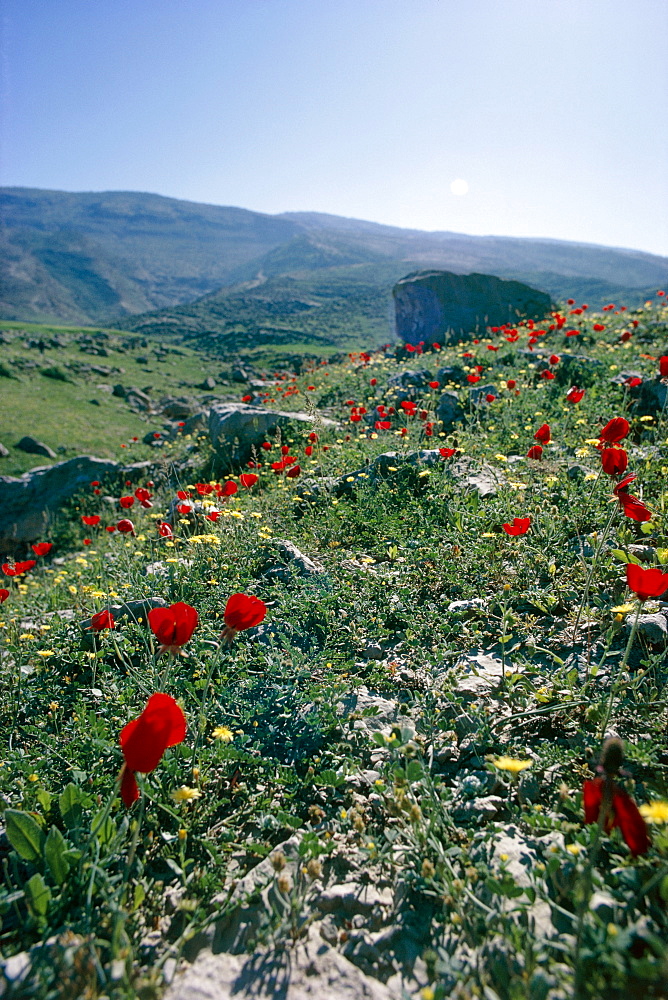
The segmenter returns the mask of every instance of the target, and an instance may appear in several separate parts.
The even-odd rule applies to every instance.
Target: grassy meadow
[[[389,893],[376,915],[328,910],[327,941],[398,1000],[605,1000],[668,997],[668,666],[665,649],[633,622],[660,609],[660,595],[640,602],[627,584],[626,565],[668,573],[668,413],[636,415],[631,379],[656,376],[668,346],[668,308],[660,295],[638,309],[592,312],[563,305],[560,321],[493,331],[483,340],[425,352],[380,350],[268,380],[266,406],[311,412],[314,423],[266,442],[249,468],[222,476],[206,434],[180,436],[160,450],[140,444],[161,420],[137,413],[93,383],[151,385],[151,394],[198,395],[195,385],[220,369],[190,349],[166,355],[158,343],[109,330],[104,358],[80,352],[80,331],[64,331],[62,348],[28,349],[19,330],[48,340],[53,331],[3,323],[2,441],[7,447],[31,433],[65,457],[88,452],[125,461],[152,459],[145,503],[123,481],[93,485],[58,514],[32,569],[0,579],[0,674],[3,740],[0,787],[4,824],[0,926],[5,997],[158,999],[217,920],[234,911],[237,882],[269,858],[271,893],[250,895],[254,916],[247,949],[293,950],[323,918],[323,892],[338,869]],[[146,774],[136,767],[140,796],[129,808],[121,800],[122,731],[157,691],[174,698],[188,726]],[[96,631],[90,618],[125,602],[157,598],[197,609],[198,627],[163,653],[142,609]],[[610,419],[627,418],[629,431],[618,441],[637,480],[626,487],[649,512],[643,520],[628,516],[613,491],[623,475],[603,473],[599,437]],[[625,761],[607,765],[607,790],[594,822],[585,823],[583,784],[595,780],[605,736],[612,733],[624,741]],[[258,597],[268,609],[261,625],[221,640],[228,598],[237,592]],[[641,810],[651,842],[642,851],[627,844],[631,798]],[[435,412],[444,390],[455,393],[465,416],[444,431]],[[393,375],[424,369],[427,374],[402,408]],[[305,576],[278,551],[284,539],[320,565]],[[14,475],[42,462],[11,449],[0,470]],[[496,487],[481,494],[460,470],[487,470]],[[66,367],[69,362],[124,368],[106,377]],[[382,478],[373,479],[374,459],[396,451]],[[287,843],[298,843],[296,866],[286,868]],[[437,449],[429,461],[406,462],[412,452]],[[55,365],[71,382],[39,373]],[[169,471],[191,461],[188,480]],[[230,399],[248,391],[229,384]]]

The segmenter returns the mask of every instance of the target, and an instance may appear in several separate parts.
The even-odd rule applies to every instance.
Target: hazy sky
[[[2,0],[2,184],[68,190],[134,190],[273,213],[290,210],[315,210],[422,229],[580,240],[668,253],[668,0]]]

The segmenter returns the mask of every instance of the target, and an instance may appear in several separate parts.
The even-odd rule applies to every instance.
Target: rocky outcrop
[[[317,420],[306,413],[274,411],[265,408],[237,402],[223,402],[212,405],[209,414],[209,436],[223,470],[230,470],[245,465],[251,458],[254,449],[259,449],[263,441],[274,436],[278,428],[284,428],[293,423],[312,428],[318,424],[322,426],[335,426],[335,422],[318,416]]]
[[[410,274],[398,282],[393,289],[395,308],[397,337],[404,342],[412,345],[455,342],[461,339],[469,339],[476,334],[483,334],[487,325],[499,326],[507,322],[514,323],[523,318],[541,320],[546,316],[552,306],[550,296],[517,281],[506,281],[491,275],[480,274],[460,275],[443,271],[421,271]]]
[[[114,461],[88,456],[80,456],[54,465],[34,468],[18,478],[0,475],[0,555],[12,555],[22,550],[30,543],[42,538],[55,511],[81,489],[90,488],[90,482],[112,476],[132,479],[137,473],[146,472],[149,463],[140,463],[136,466],[124,468]]]

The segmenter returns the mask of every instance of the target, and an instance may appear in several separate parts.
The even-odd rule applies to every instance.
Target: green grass
[[[112,386],[118,383],[148,389],[151,399],[157,401],[164,395],[202,397],[203,391],[197,387],[207,375],[219,375],[222,364],[186,347],[165,355],[159,341],[145,340],[127,332],[102,328],[63,327],[50,325],[0,322],[0,330],[11,336],[9,343],[0,343],[0,364],[15,377],[0,376],[0,424],[3,444],[10,450],[10,456],[0,459],[0,472],[7,475],[18,475],[38,464],[49,464],[49,460],[23,453],[13,446],[26,434],[35,437],[57,453],[57,461],[82,453],[124,461],[145,459],[154,454],[148,447],[131,441],[132,437],[142,438],[149,430],[160,428],[164,418],[132,412],[124,399],[116,397],[98,385]],[[108,350],[108,356],[98,356],[80,350],[77,342],[82,337],[92,337]],[[71,364],[98,365],[120,370],[105,374],[90,372],[79,373],[67,367]],[[64,347],[47,346],[44,352],[24,346],[28,340],[48,342],[54,337],[63,339]],[[58,368],[70,381],[62,381],[44,376],[41,371]],[[229,386],[229,395],[238,396],[237,387]],[[34,368],[21,367],[33,362]]]
[[[581,318],[581,337],[545,336],[548,351],[576,350],[599,363],[579,369],[587,394],[575,408],[566,403],[562,360],[554,380],[535,379],[524,330],[515,346],[493,336],[494,353],[485,342],[399,362],[385,355],[319,367],[273,388],[272,405],[324,411],[341,422],[313,444],[302,429],[262,452],[259,484],[224,503],[219,520],[176,518],[174,542],[158,536],[175,488],[202,489],[217,473],[208,441],[177,442],[170,454],[196,460],[192,480],[157,492],[151,509],[131,507],[135,538],[104,531],[122,514],[95,494],[76,497],[51,527],[52,551],[20,582],[4,578],[11,595],[0,607],[0,678],[3,739],[0,794],[9,836],[0,895],[0,945],[7,956],[32,948],[30,997],[153,998],[163,992],[163,966],[222,913],[214,899],[297,831],[303,865],[283,884],[277,872],[270,907],[260,905],[249,949],[295,943],[320,916],[314,898],[335,866],[395,886],[397,903],[385,924],[418,941],[416,966],[388,934],[383,955],[417,976],[410,997],[473,997],[494,1000],[663,998],[668,980],[668,826],[654,825],[650,852],[633,858],[616,828],[607,834],[583,822],[582,781],[593,777],[606,715],[626,744],[625,787],[638,803],[668,800],[666,654],[636,641],[626,662],[626,614],[637,607],[624,577],[632,543],[652,546],[651,565],[668,570],[668,427],[665,417],[636,417],[627,391],[609,380],[624,368],[653,375],[668,332],[668,311],[655,304],[639,311]],[[397,405],[387,378],[408,369],[453,365],[484,367],[483,382],[498,387],[495,403],[470,408],[468,385],[457,390],[469,416],[454,431],[427,434],[419,417],[396,420],[390,431],[348,422],[348,398],[367,408]],[[128,811],[118,799],[119,733],[157,690],[174,696],[185,711],[188,733],[141,782],[142,799]],[[80,622],[113,602],[157,596],[196,607],[200,624],[178,658],[161,657],[145,622],[123,624],[90,640]],[[626,414],[632,426],[624,443],[651,521],[630,521],[611,500],[613,480],[601,475],[596,439],[609,418]],[[484,500],[450,475],[450,459],[408,474],[399,467],[403,452],[453,446],[476,465],[490,464],[506,482]],[[269,637],[263,644],[241,631],[230,650],[217,645],[227,597],[240,590],[266,601]],[[362,486],[347,498],[324,491],[310,504],[299,499],[305,479],[317,486],[360,469],[388,450],[399,452],[395,472],[376,487]],[[325,567],[317,579],[265,576],[271,539],[289,539]],[[362,685],[394,703],[412,725],[367,734],[351,706]],[[480,651],[504,661],[505,680],[475,694],[462,689],[462,658]],[[522,884],[498,845],[513,829],[535,855]],[[302,475],[293,481],[270,470],[284,443],[299,460]],[[378,932],[371,917],[355,926],[335,912],[339,949],[358,931]],[[553,433],[541,463],[524,458],[543,422]],[[556,931],[550,940],[534,929],[535,901],[546,903]],[[512,539],[501,526],[515,517],[531,517],[530,532]],[[532,762],[517,778],[492,763],[502,756]],[[443,386],[418,394],[430,420]],[[593,890],[613,899],[603,910],[589,908]],[[475,599],[483,605],[449,611],[452,601]],[[83,527],[81,515],[100,513],[100,527]],[[627,345],[618,339],[634,318],[639,323]],[[364,656],[369,643],[383,646],[382,660]],[[214,735],[220,725],[230,730],[229,743]],[[608,521],[611,546],[600,543]]]

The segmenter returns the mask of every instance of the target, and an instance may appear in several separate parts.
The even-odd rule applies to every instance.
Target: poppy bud
[[[622,764],[624,756],[624,746],[622,740],[616,737],[611,737],[606,740],[603,747],[600,759],[600,767],[609,775],[617,774]]]

